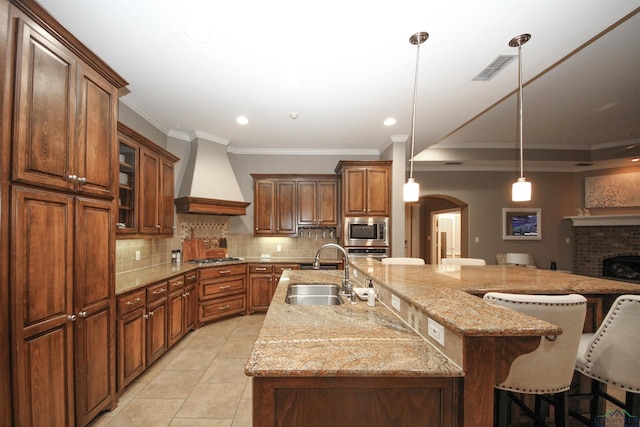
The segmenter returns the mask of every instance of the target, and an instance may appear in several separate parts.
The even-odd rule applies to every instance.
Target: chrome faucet
[[[313,264],[313,268],[316,270],[320,269],[320,253],[324,248],[331,247],[339,250],[343,253],[345,261],[344,266],[344,270],[345,274],[342,283],[342,293],[350,298],[350,302],[355,305],[356,301],[356,294],[353,290],[352,282],[349,279],[349,264],[348,255],[345,249],[341,246],[337,244],[333,243],[327,243],[322,246],[317,252]]]

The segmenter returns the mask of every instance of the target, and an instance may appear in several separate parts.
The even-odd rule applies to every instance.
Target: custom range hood
[[[175,201],[177,213],[219,215],[246,215],[246,207],[250,204],[244,201],[241,191],[227,156],[226,145],[198,137],[191,140],[191,151],[178,196]]]

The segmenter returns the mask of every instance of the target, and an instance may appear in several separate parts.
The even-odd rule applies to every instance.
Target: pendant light
[[[518,47],[518,133],[519,145],[520,167],[520,176],[516,182],[512,185],[512,201],[516,202],[531,201],[531,183],[527,181],[524,176],[523,167],[524,162],[523,157],[523,110],[522,106],[523,102],[522,87],[522,65],[521,46],[530,40],[531,36],[530,34],[523,34],[513,38],[509,42],[509,47]]]
[[[427,32],[417,32],[409,38],[410,43],[417,46],[416,64],[413,99],[412,110],[411,135],[411,141],[410,176],[404,186],[403,193],[403,202],[415,202],[419,200],[419,185],[413,177],[414,148],[415,146],[415,126],[416,104],[418,81],[419,55],[420,49],[420,45],[428,39],[429,35]]]

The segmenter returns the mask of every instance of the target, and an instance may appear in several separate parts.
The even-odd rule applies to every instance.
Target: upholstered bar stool
[[[540,344],[535,351],[517,357],[511,365],[507,378],[502,382],[495,385],[497,392],[495,414],[495,425],[506,425],[507,420],[505,415],[508,409],[501,406],[510,400],[517,404],[526,414],[535,420],[535,426],[544,426],[543,403],[548,400],[555,406],[555,427],[564,426],[568,417],[567,391],[570,387],[573,375],[575,360],[586,314],[586,298],[578,294],[562,295],[529,295],[492,292],[485,294],[484,299],[491,303],[506,307],[546,321],[562,328],[562,334],[557,336],[541,337]],[[535,409],[530,409],[517,394],[535,394]],[[552,394],[553,399],[542,399]]]
[[[599,405],[601,397],[626,410],[628,414],[638,417],[640,413],[640,295],[624,295],[617,298],[595,333],[586,333],[582,335],[575,365],[576,370],[592,379],[591,388],[590,422],[595,421],[596,417],[604,415],[605,409]],[[621,402],[606,392],[604,384],[612,385],[620,388],[626,392],[625,402]]]
[[[441,258],[441,265],[468,265],[485,266],[487,262],[483,259],[473,258]]]

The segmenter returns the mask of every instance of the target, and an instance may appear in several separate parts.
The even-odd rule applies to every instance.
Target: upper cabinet
[[[284,236],[295,237],[299,227],[336,227],[339,223],[339,177],[334,175],[286,175],[282,174],[270,175],[252,174],[254,181],[254,236]]]
[[[120,161],[118,203],[118,235],[122,237],[130,235],[172,236],[174,229],[174,165],[178,158],[155,144],[121,123],[118,124],[119,157]]]
[[[297,182],[298,213],[297,222],[299,226],[321,226],[334,227],[338,225],[339,221],[339,182],[337,177],[332,177],[324,178],[311,176]]]
[[[12,180],[40,186],[108,198],[113,198],[115,194],[115,177],[117,102],[117,90],[113,83],[85,64],[68,48],[39,27],[25,18],[16,20],[15,97],[13,168]]]
[[[342,175],[342,199],[344,216],[370,216],[389,217],[391,209],[390,203],[391,175],[391,161],[340,161],[337,166],[335,172]]]

